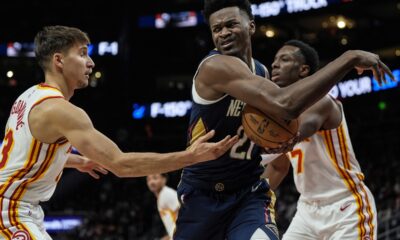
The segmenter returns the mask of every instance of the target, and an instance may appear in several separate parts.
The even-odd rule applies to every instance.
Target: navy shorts
[[[182,181],[177,188],[178,196],[181,206],[176,224],[176,230],[173,239],[178,240],[248,240],[259,227],[273,240],[279,239],[275,222],[269,207],[271,199],[267,194],[269,190],[268,182],[262,179],[249,186],[233,192],[228,193],[226,192],[208,191],[204,189],[196,188]]]

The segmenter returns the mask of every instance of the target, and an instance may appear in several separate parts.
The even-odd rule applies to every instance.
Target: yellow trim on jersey
[[[338,132],[339,144],[340,144],[343,161],[347,164],[347,168],[350,172],[351,170],[351,166],[349,158],[348,149],[346,138],[346,134],[344,132],[343,124],[340,124],[342,125],[338,128]],[[373,219],[373,215],[369,201],[366,191],[362,185],[363,184],[359,184],[360,190],[364,193],[366,201],[366,205],[365,207],[367,212],[369,216],[367,223],[369,225],[370,229],[370,236],[372,240],[373,236],[373,234],[372,236],[374,230],[372,221]],[[356,176],[358,180],[363,181],[364,178],[362,174],[356,172]],[[351,179],[354,183],[354,184],[357,189],[357,186],[354,179],[348,174]],[[360,192],[358,190],[357,192],[360,196],[362,201],[363,198]]]
[[[18,212],[19,198],[20,200],[28,189],[27,185],[41,178],[45,172],[46,172],[54,158],[55,154],[57,150],[57,144],[50,144],[47,151],[45,158],[40,167],[38,171],[28,180],[27,180],[18,187],[20,188],[16,190],[14,194],[16,194],[17,197],[14,214],[12,219],[14,220],[17,225],[20,224],[32,236],[32,235],[29,231],[20,220],[18,216]],[[31,239],[34,240],[36,239]]]
[[[360,187],[364,194],[365,194],[366,204],[366,209],[369,215],[370,216],[368,220],[368,224],[370,228],[370,235],[369,233],[370,239],[373,239],[374,225],[372,221],[373,219],[373,214],[370,203],[369,202],[369,197],[363,185],[361,184],[360,183]]]
[[[28,154],[28,158],[25,160],[24,167],[18,171],[15,172],[0,188],[0,196],[4,196],[4,194],[12,184],[14,179],[17,178],[21,178],[28,173],[28,172],[36,161],[37,159],[38,154],[40,151],[42,144],[39,144],[38,140],[33,139],[31,143],[30,149]],[[3,232],[7,232],[10,234],[10,238],[11,240],[12,232],[7,228],[5,228],[2,217],[0,214],[0,227],[5,231]],[[11,213],[11,200],[10,198],[10,203],[8,209],[8,216],[10,224],[13,226],[12,222]],[[4,209],[3,208],[3,199],[5,199],[1,197],[0,200],[0,210]],[[32,160],[36,159],[35,161]]]
[[[16,194],[17,198],[15,199],[17,200],[21,199],[28,188],[27,186],[31,183],[36,181],[42,177],[49,167],[54,159],[55,156],[58,148],[57,144],[50,144],[47,150],[47,152],[44,160],[39,168],[35,174],[30,178],[24,181],[16,190],[13,195]]]
[[[348,188],[354,197],[354,193],[353,189],[343,171],[340,167],[333,147],[333,142],[330,130],[324,130],[323,133],[324,138],[324,142],[327,148],[331,161],[344,181],[345,184]],[[358,212],[359,224],[357,228],[359,233],[359,236],[363,236],[362,215],[361,213],[360,215],[361,206],[358,197],[355,197],[356,203],[358,208]]]
[[[61,90],[55,87],[50,86],[48,85],[42,84],[38,84],[37,87],[38,89],[45,90],[50,90],[55,91],[61,94],[62,96],[62,94]]]
[[[192,145],[194,141],[195,141],[202,136],[206,134],[206,129],[202,119],[200,117],[199,119],[192,129],[191,134],[190,145]]]
[[[5,230],[0,229],[0,236],[2,236],[6,238],[4,239],[10,240],[11,238],[11,236],[10,236],[5,233]]]
[[[12,197],[16,194],[18,194],[18,189],[28,180],[23,180],[25,181],[19,185],[13,193],[10,198],[10,202],[8,210],[9,221],[11,225],[16,227],[19,229],[21,228],[27,232],[31,236],[32,240],[35,240],[32,234],[29,230],[18,218],[18,214],[19,196],[15,199]],[[27,160],[28,161],[29,161],[27,168],[27,173],[30,171],[33,166],[38,160],[41,151],[42,145],[43,144],[36,140],[32,141],[36,142],[37,146],[33,152],[34,153],[27,155],[29,156]],[[21,178],[23,177],[22,175]]]
[[[13,233],[7,228],[5,226],[3,222],[3,218],[1,213],[3,212],[3,204],[4,198],[2,197],[0,197],[0,232],[4,233],[5,236],[6,234],[7,239],[11,239]]]
[[[9,215],[9,221],[11,225],[12,226],[18,228],[16,229],[24,230],[30,235],[30,239],[32,240],[36,240],[34,237],[34,236],[27,226],[20,221],[18,215],[18,206],[20,201],[10,199],[8,215]],[[12,210],[11,206],[14,205],[13,209]]]
[[[356,173],[356,175],[360,181],[364,181],[365,178],[363,174],[361,173]]]
[[[348,170],[341,168],[335,152],[333,146],[334,144],[331,131],[327,129],[324,133],[324,137],[325,143],[328,147],[329,152],[332,160],[335,166],[339,171],[339,173],[342,177],[356,201],[358,208],[359,224],[358,226],[359,236],[361,240],[365,236],[367,232],[366,225],[371,229],[368,235],[372,238],[371,233],[373,236],[373,230],[374,232],[372,221],[373,217],[371,209],[368,198],[368,196],[363,188],[362,184],[357,185]],[[359,186],[364,193],[366,197],[366,206],[365,206],[362,195],[357,188]],[[343,164],[345,167],[345,157],[346,155],[342,153],[342,158]],[[364,207],[369,217],[368,219],[364,212]],[[340,144],[340,137],[338,133],[339,142]],[[340,150],[343,150],[342,146],[340,146]],[[333,149],[333,152],[329,151]]]
[[[33,104],[32,105],[30,110],[31,110],[38,105],[44,101],[48,99],[61,98],[65,98],[62,96],[56,95],[52,96],[54,95],[50,95],[48,96],[42,97],[42,98],[38,100]]]
[[[341,124],[337,131],[338,136],[339,144],[341,151],[342,156],[344,160],[344,163],[345,169],[351,170],[351,165],[349,160],[348,151],[348,147],[346,143],[346,140],[343,128],[343,125]]]
[[[268,204],[269,214],[272,222],[276,224],[276,217],[275,208],[276,200],[276,196],[274,191],[270,189],[267,193],[267,196],[270,197],[271,201],[269,205]]]
[[[177,215],[177,211],[174,211],[170,209],[162,209],[158,211],[160,212],[159,213],[162,218],[163,218],[169,215],[169,217],[170,215],[174,223],[176,223]]]
[[[47,150],[45,158],[36,173],[30,178],[24,181],[15,191],[12,196],[16,196],[14,201],[16,202],[12,205],[14,205],[12,208],[10,203],[10,207],[11,211],[10,221],[14,227],[20,225],[27,231],[32,235],[29,231],[20,220],[18,216],[18,210],[19,200],[23,197],[25,193],[28,189],[27,185],[41,178],[48,168],[53,160],[57,149],[57,144],[50,144]]]

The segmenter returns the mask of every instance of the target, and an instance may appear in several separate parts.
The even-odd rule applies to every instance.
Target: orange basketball
[[[268,148],[276,148],[281,144],[286,142],[292,138],[297,134],[298,128],[298,121],[297,119],[289,121],[276,117],[272,117],[267,115],[255,108],[247,104],[243,110],[242,115],[242,123],[245,133],[248,137],[251,140],[260,146]]]

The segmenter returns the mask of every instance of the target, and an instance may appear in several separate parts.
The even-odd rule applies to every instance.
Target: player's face
[[[164,187],[166,183],[166,179],[160,174],[154,174],[147,176],[146,181],[147,179],[147,185],[150,191],[154,193],[156,193],[160,192],[163,187]]]
[[[87,86],[89,81],[89,75],[91,74],[92,70],[95,65],[93,61],[88,54],[88,49],[87,44],[81,43],[77,43],[72,46],[64,56],[63,59],[63,74],[66,79],[69,85],[73,85],[74,88],[83,88]]]
[[[292,46],[283,46],[276,54],[274,60],[272,64],[272,75],[271,80],[277,84],[282,87],[287,86],[295,82],[301,78],[300,74],[303,66],[303,62],[299,48]]]
[[[255,26],[254,21],[250,20],[246,13],[242,11],[237,7],[227,7],[213,13],[209,18],[210,29],[212,34],[213,41],[216,47],[221,53],[225,55],[236,56],[242,58],[251,47],[251,36],[255,30]]]

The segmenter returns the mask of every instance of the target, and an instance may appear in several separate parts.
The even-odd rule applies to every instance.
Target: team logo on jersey
[[[232,99],[226,115],[227,117],[231,116],[232,117],[239,117],[245,105],[245,103],[243,101],[236,99],[233,100]]]
[[[11,240],[31,240],[30,236],[28,232],[24,230],[17,230],[12,236]]]
[[[13,106],[11,111],[11,115],[16,114],[17,116],[17,121],[16,130],[17,130],[25,124],[22,120],[26,109],[26,102],[22,100],[17,101],[19,102],[15,102]]]

